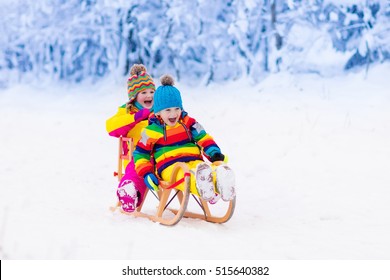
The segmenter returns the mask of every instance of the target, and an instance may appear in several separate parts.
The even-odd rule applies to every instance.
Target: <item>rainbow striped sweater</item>
[[[133,154],[136,172],[139,176],[143,177],[148,173],[157,173],[160,177],[163,170],[169,166],[177,162],[188,162],[196,160],[202,160],[204,154],[208,159],[216,153],[221,151],[211,136],[207,134],[201,125],[194,119],[189,117],[187,113],[183,111],[180,121],[173,127],[167,126],[154,116],[150,118],[149,124],[141,133],[141,138],[137,145]]]

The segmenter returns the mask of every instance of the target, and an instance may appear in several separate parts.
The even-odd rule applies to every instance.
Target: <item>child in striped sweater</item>
[[[128,102],[120,107],[117,113],[106,121],[106,129],[110,136],[118,137],[122,136],[132,138],[135,145],[140,138],[141,130],[148,125],[148,118],[152,110],[153,104],[153,98],[155,90],[155,85],[153,80],[147,72],[146,67],[141,64],[134,64],[130,71],[130,75],[127,82]],[[142,201],[146,190],[146,186],[142,178],[139,177],[135,171],[134,162],[133,160],[126,165],[125,173],[118,186],[117,193],[118,198],[121,204],[122,209],[127,212],[133,212]],[[125,153],[134,151],[129,151],[126,142],[123,148]]]
[[[155,91],[153,108],[155,116],[151,115],[149,121],[149,125],[142,130],[140,139],[133,154],[137,174],[143,178],[147,187],[153,190],[158,190],[159,180],[169,181],[175,162],[185,162],[191,171],[191,179],[190,192],[201,197],[204,200],[214,203],[221,197],[225,201],[232,200],[235,196],[235,180],[233,171],[225,164],[218,165],[217,167],[211,166],[202,159],[204,155],[210,162],[223,161],[225,158],[220,149],[213,139],[194,118],[191,118],[183,109],[181,97],[179,90],[173,86],[174,82],[172,76],[166,75],[161,78],[161,86]],[[181,170],[177,176],[178,180],[184,176]],[[180,189],[183,188],[183,183],[176,188]]]

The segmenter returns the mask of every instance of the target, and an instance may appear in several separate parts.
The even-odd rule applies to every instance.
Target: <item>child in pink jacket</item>
[[[118,137],[122,136],[132,138],[135,145],[139,141],[141,130],[148,125],[148,118],[152,110],[155,90],[155,85],[153,80],[147,72],[146,67],[141,64],[134,64],[130,72],[130,76],[127,81],[128,87],[128,93],[129,101],[125,104],[118,108],[118,112],[106,121],[106,129],[110,136]],[[140,178],[135,171],[134,162],[133,160],[126,165],[125,173],[118,186],[117,193],[122,209],[127,212],[132,212],[139,206],[143,199],[146,188],[143,178]],[[132,153],[134,151],[128,151],[127,145],[123,147],[125,151]]]

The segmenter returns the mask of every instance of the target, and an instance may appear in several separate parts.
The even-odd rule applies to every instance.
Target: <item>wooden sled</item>
[[[122,210],[119,201],[116,206],[111,208],[112,212],[119,208],[123,214],[139,217],[147,218],[154,222],[157,222],[163,225],[172,226],[178,223],[183,217],[199,219],[214,223],[225,223],[232,217],[235,208],[236,198],[228,202],[221,201],[213,205],[190,193],[190,172],[186,164],[179,162],[175,165],[169,182],[162,181],[159,186],[159,190],[156,192],[150,190],[146,190],[142,204],[137,207],[136,211],[129,213]],[[123,160],[131,161],[131,156],[133,149],[132,138],[120,137],[119,142],[119,149],[118,172],[114,172],[114,176],[118,176],[119,182],[123,175]],[[158,205],[155,213],[147,213],[142,211],[144,203],[149,193],[152,193],[158,201]],[[192,212],[187,210],[191,196],[199,207],[197,212]],[[182,168],[184,177],[176,181],[176,176]],[[175,187],[184,182],[184,186],[183,190],[174,189]],[[130,152],[126,153],[124,147],[127,143]],[[212,208],[220,208],[218,214],[214,210],[218,210]],[[215,162],[216,166],[222,162]],[[225,207],[220,207],[222,205]]]

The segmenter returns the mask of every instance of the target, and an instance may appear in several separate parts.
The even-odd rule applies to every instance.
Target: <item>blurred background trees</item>
[[[37,0],[32,2],[16,1],[0,1],[0,87],[5,87],[11,83],[25,83],[50,79],[74,83],[85,81],[93,82],[110,75],[127,76],[132,63],[144,63],[152,74],[157,77],[164,73],[171,73],[184,82],[192,84],[206,84],[249,77],[256,83],[267,75],[278,71],[311,72],[321,75],[336,75],[341,72],[357,69],[368,71],[371,64],[390,61],[390,2],[386,0],[335,1],[327,0],[264,0],[260,1],[240,0],[191,1],[177,0],[110,0]]]

